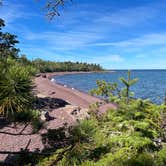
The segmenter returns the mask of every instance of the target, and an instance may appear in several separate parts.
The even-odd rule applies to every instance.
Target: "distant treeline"
[[[78,62],[73,62],[69,61],[65,62],[59,62],[47,61],[40,59],[36,59],[31,61],[26,58],[26,56],[22,55],[19,59],[20,62],[25,65],[30,65],[36,68],[37,68],[38,71],[42,73],[49,72],[55,72],[72,71],[101,71],[104,69],[98,64],[93,64]]]

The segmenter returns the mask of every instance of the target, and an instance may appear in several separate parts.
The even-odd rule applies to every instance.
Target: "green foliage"
[[[34,116],[32,120],[31,118],[31,122],[33,129],[33,133],[35,133],[39,131],[40,129],[44,127],[44,122],[41,121],[39,117],[34,118]]]
[[[107,83],[107,82],[103,80],[99,81],[101,80],[97,80],[96,83],[98,88],[96,89],[92,89],[90,92],[91,95],[95,95],[102,96],[104,97],[106,101],[109,101],[109,98],[111,98],[116,94],[118,94],[115,92],[118,92],[118,87],[117,83]]]
[[[73,148],[68,151],[57,161],[57,165],[60,166],[64,165],[68,166],[73,165],[108,166],[114,165],[121,166],[126,165],[130,166],[134,165],[143,166],[163,165],[166,160],[165,154],[166,150],[159,150],[162,148],[154,142],[154,139],[162,138],[161,122],[162,114],[164,107],[153,104],[145,100],[135,100],[128,106],[125,104],[120,104],[119,110],[110,110],[104,115],[99,119],[92,117],[90,119],[82,121],[70,131],[70,137]],[[55,158],[51,160],[58,160],[54,155]],[[49,161],[48,157],[46,160]],[[44,165],[44,161],[42,164]]]
[[[124,86],[125,87],[121,89],[119,88],[117,83],[105,82],[107,81],[101,80],[96,80],[97,88],[91,90],[90,93],[91,95],[95,95],[103,97],[106,101],[107,102],[113,102],[117,103],[127,101],[125,102],[129,103],[130,99],[134,94],[134,93],[130,91],[130,87],[135,84],[138,80],[137,78],[133,79],[131,79],[131,73],[132,72],[128,71],[128,76],[127,81],[125,78],[121,77],[120,80],[123,84]]]
[[[9,59],[7,59],[5,63],[7,64],[6,70],[4,72],[0,77],[0,114],[6,117],[9,117],[16,112],[20,112],[25,110],[30,106],[33,99],[32,92],[33,85],[32,82],[30,74],[26,67],[20,66],[16,61]]]
[[[127,79],[126,79],[122,77],[121,76],[120,80],[125,86],[125,87],[122,92],[123,92],[124,95],[122,96],[125,96],[127,98],[127,102],[129,102],[130,96],[130,87],[135,84],[138,80],[137,78],[133,79],[131,79],[131,71],[128,71],[128,75],[127,73],[128,77]]]
[[[22,56],[17,59],[18,62],[21,66],[26,67],[26,68],[30,75],[34,76],[38,73],[40,72],[38,68],[34,65],[33,66],[31,61],[27,59],[26,55],[20,55]]]
[[[40,120],[40,112],[36,110],[35,110],[27,109],[29,110],[25,110],[20,112],[16,112],[11,116],[13,117],[10,117],[13,122],[22,122],[24,123],[29,122],[31,123],[33,128],[33,132],[35,133],[40,129],[43,127],[44,124],[45,123]]]
[[[155,166],[155,164],[152,154],[148,153],[141,153],[143,154],[139,154],[139,155],[132,158],[128,160],[125,164],[125,165],[130,166]]]
[[[56,62],[46,61],[39,59],[37,59],[31,62],[32,66],[35,66],[41,73],[48,72],[56,72],[63,71],[61,72],[66,71],[101,71],[103,70],[101,66],[96,64],[91,64],[75,62]]]
[[[37,73],[54,72],[61,72],[70,71],[68,72],[75,71],[94,71],[103,71],[103,69],[100,65],[96,64],[81,63],[77,62],[61,62],[45,61],[41,59],[36,59],[32,61],[28,60],[25,55],[23,55],[17,59],[19,63],[23,66],[26,66],[31,74],[31,75],[35,75]]]
[[[18,60],[18,52],[19,50],[15,48],[15,44],[17,44],[16,36],[6,32],[6,33],[0,31],[0,71],[1,69],[0,80],[0,115],[4,116],[8,118],[10,117],[14,118],[14,114],[17,112],[21,112],[27,110],[29,106],[30,106],[33,99],[32,90],[33,87],[31,77],[32,73],[34,73],[34,69],[26,67],[25,65],[21,65]],[[0,30],[5,26],[4,20],[0,19]]]
[[[37,165],[38,166],[49,166],[53,165],[56,160],[58,155],[57,154],[53,154],[53,155],[47,158],[42,159]]]
[[[156,166],[165,166],[166,164],[166,147],[162,147],[164,148],[162,149],[158,152],[156,154],[155,158],[156,162]]]
[[[40,113],[39,111],[35,110],[26,110],[22,112],[16,112],[14,115],[13,120],[17,122],[31,122],[33,120],[39,119]]]
[[[7,32],[5,33],[1,31],[2,29],[5,25],[5,24],[4,20],[0,18],[0,58],[9,58],[7,57],[17,58],[18,56],[19,49],[15,48],[15,44],[19,43],[18,42],[16,38],[17,38],[17,36],[9,33]]]
[[[10,118],[10,120],[20,120],[18,121],[24,120],[26,121],[30,114],[26,112],[29,108],[33,99],[32,90],[33,87],[31,79],[31,75],[35,72],[33,67],[29,67],[21,64],[18,60],[18,52],[19,50],[15,48],[15,44],[17,44],[16,36],[9,33],[5,33],[0,31],[0,71],[1,71],[0,78],[0,116],[5,116],[6,118]],[[0,30],[5,26],[4,20],[0,19]],[[21,114],[18,112],[24,112]],[[16,115],[17,112],[18,114]]]

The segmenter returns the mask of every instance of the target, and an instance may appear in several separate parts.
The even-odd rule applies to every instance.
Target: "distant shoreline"
[[[55,76],[74,74],[79,74],[90,73],[92,72],[56,72],[52,73],[47,73],[41,74],[41,76],[35,78],[36,89],[37,89],[39,97],[41,95],[49,97],[53,97],[62,99],[71,104],[71,105],[75,105],[79,106],[83,108],[88,108],[90,104],[98,102],[101,102],[101,100],[96,97],[90,95],[86,93],[80,91],[76,89],[73,89],[67,86],[65,86],[61,84],[56,83],[55,81],[51,81],[51,79]],[[50,94],[53,93],[55,94]],[[46,79],[45,77],[46,75]]]
[[[88,72],[84,71],[80,71],[76,72],[78,71],[74,71],[72,72],[58,72],[46,73],[41,73],[41,75],[44,75],[45,74],[47,77],[48,78],[50,79],[55,76],[69,75],[78,74],[82,74],[97,73],[111,73],[116,71],[86,71]]]

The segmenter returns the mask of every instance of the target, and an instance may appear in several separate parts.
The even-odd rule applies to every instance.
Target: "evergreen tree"
[[[15,48],[15,45],[18,43],[17,36],[9,33],[7,32],[2,32],[2,28],[6,25],[5,24],[4,20],[0,18],[0,58],[4,58],[11,57],[16,59],[17,57],[18,59],[18,55],[19,49]]]
[[[131,79],[131,71],[129,70],[127,75],[127,79],[126,79],[123,77],[120,78],[120,80],[125,86],[123,93],[124,91],[124,95],[127,99],[127,104],[129,102],[130,96],[130,87],[135,84],[138,80],[137,78],[133,79]]]

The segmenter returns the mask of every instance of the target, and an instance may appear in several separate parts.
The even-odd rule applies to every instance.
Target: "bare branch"
[[[73,1],[71,0],[49,0],[51,1],[47,1],[45,8],[46,12],[46,16],[51,20],[56,16],[60,16],[59,9],[59,7],[63,7],[66,2],[69,1]]]

